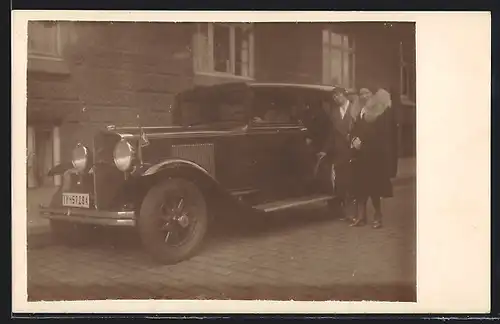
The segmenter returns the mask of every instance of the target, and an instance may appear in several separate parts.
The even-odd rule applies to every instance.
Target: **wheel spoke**
[[[163,231],[167,230],[168,228],[169,230],[170,224],[169,222],[165,222],[162,226],[160,230]]]
[[[179,234],[178,232],[179,230],[176,226],[174,229],[174,226],[170,232],[169,231],[170,235],[170,244],[175,245],[178,243],[179,238]]]
[[[188,237],[190,235],[192,224],[191,216],[186,209],[190,210],[188,205],[187,207],[186,197],[184,192],[166,194],[164,202],[161,209],[160,218],[161,221],[159,225],[160,231],[165,234],[164,239],[164,243],[166,244],[175,246],[183,243]]]
[[[176,213],[177,215],[182,214],[182,212],[184,208],[184,199],[185,198],[181,197],[177,205],[176,209]]]

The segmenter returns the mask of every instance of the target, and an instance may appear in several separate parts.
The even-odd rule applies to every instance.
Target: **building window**
[[[327,29],[323,30],[323,84],[339,85],[348,88],[354,88],[355,82],[355,53],[354,40],[348,36],[335,33]]]
[[[415,90],[416,90],[415,64],[406,58],[408,52],[402,41],[399,45],[400,69],[400,87],[401,101],[404,103],[414,103],[416,98]]]
[[[234,24],[212,23],[199,23],[194,38],[194,69],[196,74],[208,74],[247,78],[253,78],[254,74],[253,61],[254,41],[252,24]]]
[[[60,28],[57,22],[47,21],[30,21],[28,24],[28,52],[29,56],[33,57],[56,58],[60,58],[61,52],[61,33]]]

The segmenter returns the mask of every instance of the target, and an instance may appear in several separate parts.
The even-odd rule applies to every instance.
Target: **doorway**
[[[31,188],[47,186],[53,186],[54,182],[53,177],[46,176],[53,165],[53,133],[52,128],[46,127],[28,126],[27,131],[27,173],[28,187]]]

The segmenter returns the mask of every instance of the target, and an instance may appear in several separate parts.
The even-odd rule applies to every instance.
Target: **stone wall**
[[[415,131],[416,115],[415,106],[405,104],[399,100],[400,90],[399,41],[403,40],[414,46],[405,46],[405,56],[414,60],[415,52],[414,47],[415,41],[414,32],[411,25],[387,27],[381,24],[367,23],[348,24],[338,23],[309,23],[305,24],[285,23],[265,23],[256,25],[256,76],[258,80],[279,82],[322,83],[322,28],[327,26],[333,30],[350,35],[355,39],[356,46],[355,71],[355,88],[367,87],[375,90],[381,87],[385,88],[392,94],[394,107],[397,111],[401,127],[399,137],[402,155],[414,155],[416,135]]]
[[[255,35],[256,44],[255,53],[256,79],[260,81],[275,82],[321,83],[322,79],[322,74],[321,31],[316,24],[298,24],[285,22],[287,23],[263,23],[255,25]]]
[[[62,56],[67,72],[62,74],[40,73],[28,71],[28,119],[31,124],[61,124],[61,142],[63,159],[68,159],[72,148],[79,141],[89,141],[93,131],[109,124],[134,125],[138,123],[137,115],[140,114],[142,123],[150,125],[170,124],[169,107],[172,103],[174,94],[192,85],[193,79],[191,48],[191,34],[193,25],[184,23],[155,23],[139,22],[135,23],[81,22],[60,22],[62,28],[67,36],[63,44]]]
[[[231,81],[235,79],[193,75],[192,40],[194,25],[189,23],[105,22],[59,22],[63,31],[62,62],[65,68],[56,73],[42,73],[28,69],[28,122],[37,125],[61,125],[61,144],[62,160],[69,159],[71,148],[79,141],[89,141],[93,131],[108,124],[134,125],[138,123],[137,114],[141,114],[141,123],[151,125],[170,124],[169,108],[176,93],[195,84],[211,84]],[[259,81],[322,83],[322,23],[303,24],[287,23],[260,23],[255,25],[255,79]],[[340,30],[354,35],[356,42],[356,87],[387,87],[396,98],[399,85],[398,46],[397,37],[389,40],[384,33],[365,33],[372,27],[360,25],[355,28],[340,24],[333,24]],[[403,108],[405,120],[414,118],[415,112],[409,108]]]

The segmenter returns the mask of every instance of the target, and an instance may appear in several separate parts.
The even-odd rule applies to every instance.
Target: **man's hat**
[[[345,89],[340,87],[336,87],[332,90],[332,94],[335,95],[340,94],[344,95],[348,95],[348,91]]]

